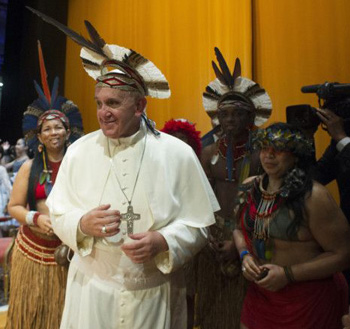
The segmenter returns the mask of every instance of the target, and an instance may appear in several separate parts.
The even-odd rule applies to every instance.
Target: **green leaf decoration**
[[[41,185],[45,184],[44,183],[47,179],[47,173],[42,172],[40,175],[39,180],[39,184]]]

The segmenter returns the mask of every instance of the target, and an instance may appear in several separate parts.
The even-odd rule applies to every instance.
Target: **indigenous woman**
[[[309,173],[310,163],[309,158],[312,153],[311,145],[297,128],[283,123],[277,123],[257,132],[252,142],[260,151],[260,158],[265,174],[247,179],[240,199],[241,204],[237,213],[238,226],[234,231],[235,242],[241,257],[243,275],[250,283],[244,303],[241,318],[241,328],[258,329],[296,328],[311,329],[342,328],[341,318],[347,311],[347,288],[345,280],[340,271],[349,266],[350,248],[348,241],[350,230],[344,215],[325,187],[312,180]]]
[[[62,243],[53,232],[48,210],[45,201],[53,185],[68,142],[73,141],[82,134],[82,124],[80,114],[77,108],[71,101],[57,95],[58,80],[56,78],[51,96],[48,92],[45,96],[43,92],[35,82],[36,90],[40,89],[39,98],[32,103],[24,114],[23,125],[23,130],[29,146],[37,150],[34,159],[26,161],[20,169],[16,177],[8,207],[9,214],[21,224],[17,237],[12,257],[11,281],[9,308],[6,329],[59,329],[64,302],[67,271],[67,267],[58,265],[54,256],[55,251]],[[43,80],[44,90],[48,91]],[[68,117],[72,119],[70,125]]]

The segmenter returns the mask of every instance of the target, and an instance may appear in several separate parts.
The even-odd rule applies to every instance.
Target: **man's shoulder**
[[[84,145],[88,146],[91,143],[96,143],[99,138],[100,140],[103,136],[103,134],[101,130],[98,130],[91,132],[81,137],[77,140],[71,145],[70,145],[69,149],[72,149],[84,147]]]

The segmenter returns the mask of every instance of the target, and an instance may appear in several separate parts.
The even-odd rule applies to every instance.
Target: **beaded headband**
[[[273,125],[264,129],[259,129],[253,132],[252,140],[252,144],[255,149],[259,149],[271,147],[278,151],[288,151],[296,155],[307,155],[313,153],[313,146],[311,142],[305,138],[305,137],[301,132],[287,128],[281,128]]]

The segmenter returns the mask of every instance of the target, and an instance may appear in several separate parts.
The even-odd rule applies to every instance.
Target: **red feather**
[[[51,96],[48,84],[47,78],[47,74],[45,66],[45,64],[41,47],[40,41],[38,39],[38,45],[39,61],[41,77],[42,87],[43,87],[43,91],[47,99],[49,104],[51,104]]]

